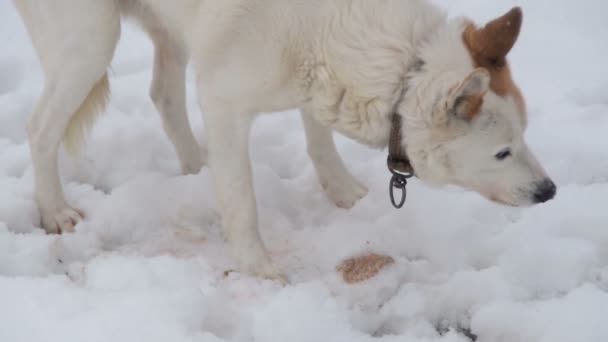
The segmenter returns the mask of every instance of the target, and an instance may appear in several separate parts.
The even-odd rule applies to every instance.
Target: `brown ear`
[[[476,62],[479,66],[488,67],[503,67],[506,63],[506,57],[513,47],[519,35],[521,29],[523,18],[523,14],[520,7],[515,7],[502,16],[489,22],[482,28],[477,28],[472,24],[467,27],[464,33],[464,39]]]

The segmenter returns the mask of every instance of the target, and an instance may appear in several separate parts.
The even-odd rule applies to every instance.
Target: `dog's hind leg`
[[[346,168],[343,161],[337,151],[331,129],[323,126],[316,121],[309,112],[303,109],[301,115],[307,140],[307,149],[316,171],[321,184],[330,199],[340,208],[350,208],[354,206],[356,202],[365,196],[368,192],[367,188],[358,181]]]
[[[164,30],[154,27],[146,29],[155,45],[154,62],[154,70],[152,84],[150,90],[150,96],[162,118],[164,130],[174,146],[184,174],[195,174],[199,172],[203,164],[203,156],[199,145],[195,139],[188,119],[186,107],[186,91],[185,87],[187,59],[187,54]]]
[[[31,0],[16,0],[15,2],[31,38],[45,73],[45,82],[43,92],[28,122],[28,134],[35,181],[35,198],[40,211],[42,227],[49,233],[57,233],[73,231],[75,226],[82,217],[82,213],[68,205],[65,199],[60,180],[57,160],[59,146],[63,140],[72,137],[72,147],[77,147],[84,130],[91,124],[97,111],[105,104],[109,92],[106,69],[112,58],[120,30],[120,17],[114,1],[85,0],[79,1],[57,0],[49,3]]]

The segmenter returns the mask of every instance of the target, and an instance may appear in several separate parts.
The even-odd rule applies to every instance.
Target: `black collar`
[[[420,58],[416,58],[409,70],[409,76],[406,76],[402,83],[403,85],[400,96],[392,111],[391,128],[388,145],[388,153],[389,153],[387,162],[389,170],[394,174],[398,173],[408,178],[416,175],[405,150],[402,145],[403,141],[402,136],[402,116],[399,112],[399,106],[404,99],[408,90],[407,81],[412,72],[420,72],[425,65],[425,62]]]
[[[402,145],[402,124],[401,115],[395,110],[392,115],[392,124],[388,146],[388,151],[387,166],[392,175],[389,186],[389,192],[391,201],[394,207],[398,209],[402,208],[406,200],[406,193],[407,179],[411,178],[415,176],[415,172],[405,150]],[[394,195],[395,189],[401,190],[401,198],[398,203]]]
[[[402,145],[402,122],[401,115],[397,112],[392,113],[392,124],[388,146],[388,158],[387,162],[389,170],[392,172],[398,172],[404,174],[414,174],[414,171],[406,152]]]

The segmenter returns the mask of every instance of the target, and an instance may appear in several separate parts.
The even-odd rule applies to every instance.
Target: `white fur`
[[[328,196],[339,206],[349,208],[368,192],[347,170],[337,153],[331,133],[332,129],[370,146],[381,148],[386,147],[390,130],[390,116],[396,105],[404,119],[404,144],[421,179],[440,184],[458,184],[503,202],[518,205],[527,203],[534,182],[547,177],[523,142],[523,125],[514,102],[488,91],[482,112],[473,122],[448,116],[449,106],[455,95],[450,90],[487,88],[487,82],[462,86],[475,69],[461,38],[463,28],[461,20],[447,22],[445,15],[425,0],[56,0],[47,3],[34,0],[14,0],[29,32],[46,74],[45,89],[30,120],[29,131],[36,178],[36,196],[41,213],[43,227],[50,232],[71,230],[81,217],[64,199],[57,170],[57,149],[65,133],[79,129],[88,122],[71,119],[88,97],[94,97],[94,85],[104,76],[119,37],[121,15],[134,17],[151,37],[155,47],[154,75],[150,93],[163,119],[164,127],[178,154],[184,173],[195,173],[202,166],[204,157],[192,134],[186,115],[184,83],[185,65],[191,60],[197,76],[200,102],[209,143],[208,159],[228,241],[241,270],[272,278],[282,277],[269,258],[257,229],[257,212],[248,148],[250,124],[256,113],[301,108],[310,156]],[[511,161],[497,163],[493,157],[497,148],[512,147],[514,156]],[[94,108],[85,112],[89,122],[94,118]],[[421,70],[414,70],[420,59],[425,63]]]

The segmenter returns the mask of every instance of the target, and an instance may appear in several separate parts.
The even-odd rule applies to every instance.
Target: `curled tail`
[[[83,102],[78,109],[73,115],[65,132],[63,141],[66,150],[70,155],[74,156],[79,152],[80,148],[93,126],[98,115],[104,111],[109,100],[110,93],[108,75],[105,73],[95,84]]]

